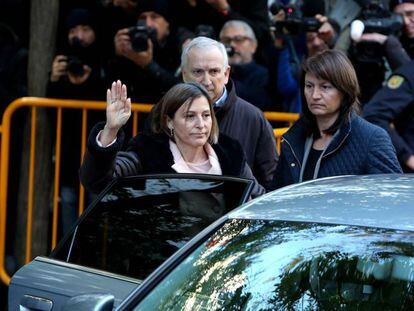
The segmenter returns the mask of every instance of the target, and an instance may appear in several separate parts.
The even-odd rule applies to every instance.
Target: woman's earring
[[[172,128],[170,128],[170,137],[174,137],[174,129]]]

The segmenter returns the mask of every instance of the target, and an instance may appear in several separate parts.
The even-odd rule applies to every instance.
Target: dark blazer
[[[114,178],[141,174],[176,173],[171,167],[174,163],[173,156],[169,148],[169,137],[164,134],[157,134],[143,133],[136,136],[130,141],[126,151],[120,151],[124,138],[124,134],[122,130],[118,132],[118,136],[116,141],[113,145],[104,148],[99,146],[96,141],[97,134],[103,129],[105,123],[98,123],[92,130],[88,139],[88,145],[80,171],[81,182],[87,190],[98,193]],[[241,177],[255,180],[253,175],[246,161],[243,150],[237,141],[228,137],[224,134],[220,134],[218,143],[212,146],[217,155],[222,171],[223,175]],[[255,187],[251,196],[257,196],[264,193],[264,189],[256,183]]]
[[[318,171],[317,178],[342,175],[354,175],[388,173],[403,173],[396,157],[395,150],[387,133],[379,127],[369,123],[360,117],[354,114],[351,118],[349,122],[344,122],[322,155],[319,172]],[[281,153],[274,180],[274,186],[277,188],[299,182],[301,168],[303,164],[305,142],[307,138],[305,122],[302,116],[283,137],[281,144]]]

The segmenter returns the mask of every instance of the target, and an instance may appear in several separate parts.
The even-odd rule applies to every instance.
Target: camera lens
[[[78,58],[74,56],[69,56],[68,59],[67,66],[67,70],[71,75],[79,77],[84,75],[85,72],[83,66],[83,62]]]

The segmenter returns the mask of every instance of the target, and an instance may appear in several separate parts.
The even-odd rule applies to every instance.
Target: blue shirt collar
[[[222,107],[224,104],[228,96],[228,93],[226,87],[224,87],[224,90],[222,96],[214,103],[214,107]]]

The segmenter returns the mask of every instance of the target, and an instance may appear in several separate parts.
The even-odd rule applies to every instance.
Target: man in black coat
[[[182,55],[182,64],[181,64],[183,79],[186,82],[196,82],[202,84],[207,90],[215,103],[214,108],[220,131],[221,132],[238,141],[242,146],[246,154],[247,162],[259,183],[267,189],[271,188],[273,176],[276,170],[278,155],[271,125],[264,117],[262,112],[256,107],[237,96],[235,90],[233,82],[229,80],[230,70],[227,53],[223,44],[214,40],[204,37],[197,37],[190,42],[185,48]]]
[[[138,22],[136,27],[119,29],[114,38],[115,52],[117,56],[111,64],[110,69],[111,80],[121,79],[128,85],[131,97],[134,102],[155,103],[161,98],[164,93],[180,80],[174,74],[179,66],[180,58],[180,49],[176,30],[171,22],[171,15],[168,1],[164,0],[141,0],[137,6],[138,12],[137,11]]]

